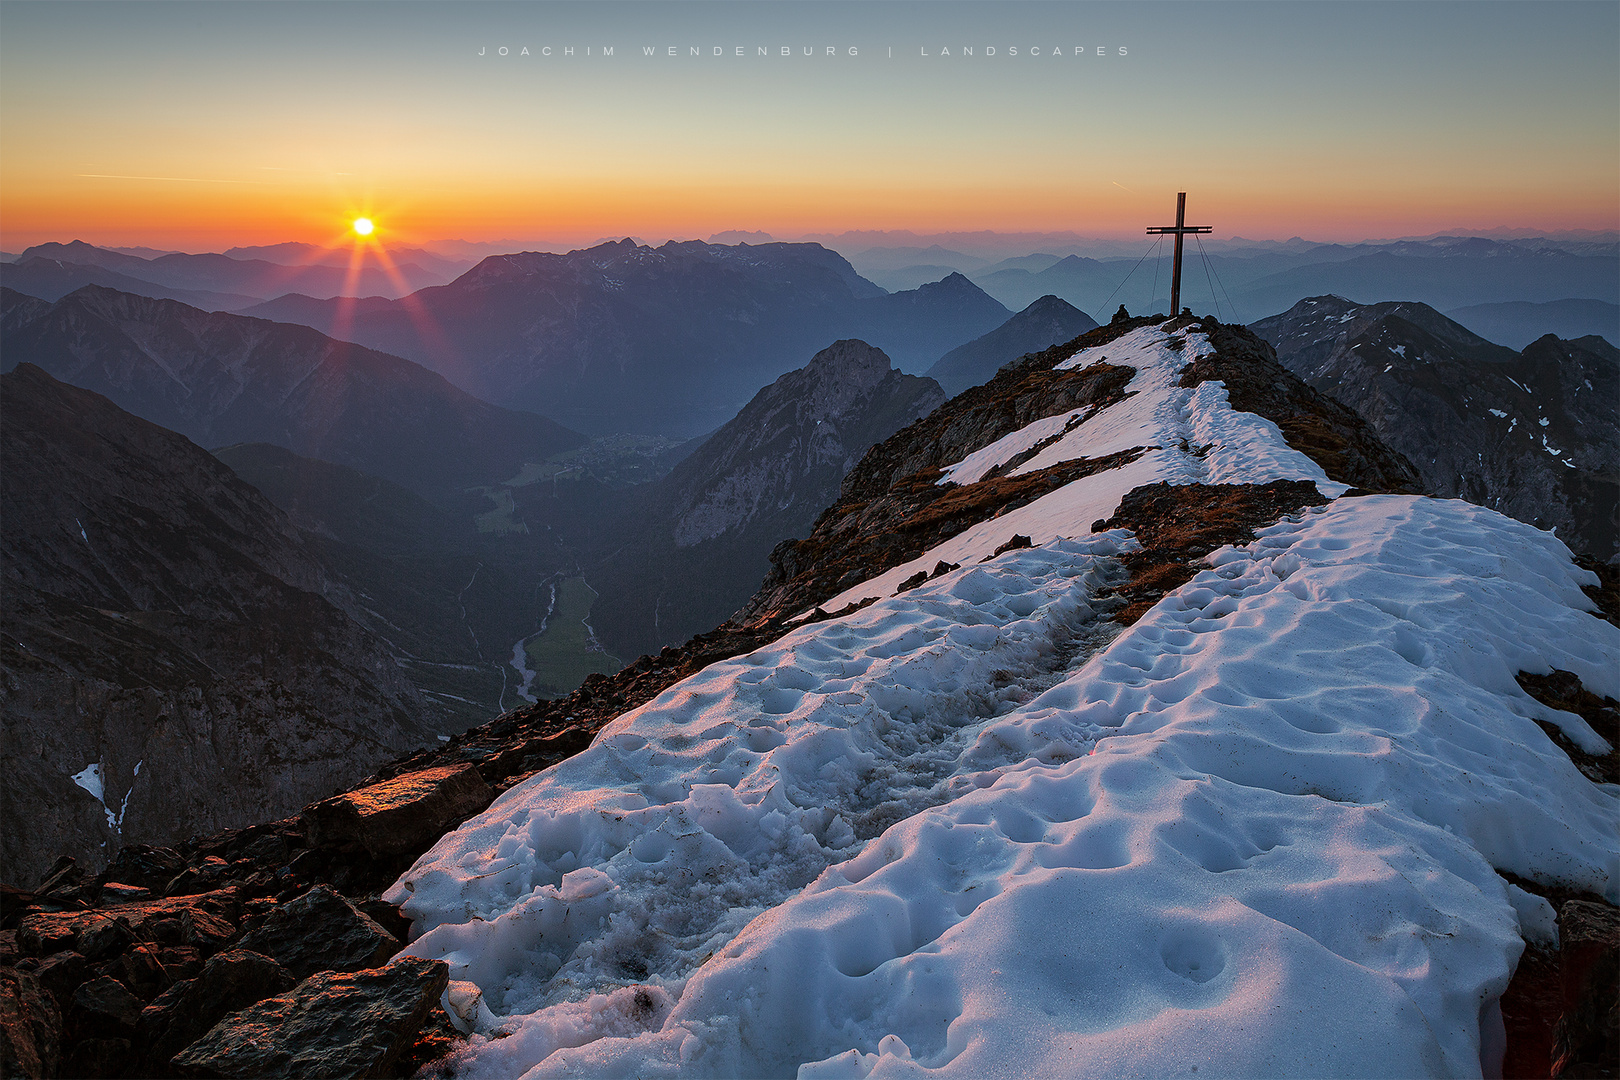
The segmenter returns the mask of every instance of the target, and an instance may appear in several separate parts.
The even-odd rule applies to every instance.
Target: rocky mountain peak
[[[778,381],[787,390],[797,390],[800,383],[821,382],[845,392],[867,391],[878,385],[894,370],[890,359],[883,351],[857,339],[841,339],[817,353],[805,367],[782,376]]]
[[[1620,557],[1620,539],[1612,513],[1620,486],[1614,463],[1620,459],[1620,426],[1616,425],[1617,369],[1614,348],[1598,337],[1589,345],[1546,336],[1518,352],[1485,340],[1425,304],[1405,301],[1360,305],[1335,295],[1307,298],[1288,311],[1253,324],[1256,331],[1275,346],[1280,363],[1317,389],[1340,399],[1368,419],[1383,440],[1409,457],[1421,474],[1424,487],[1435,495],[1465,499],[1557,533],[1575,552],[1606,560]]]
[[[763,390],[729,423],[672,473],[668,483],[680,511],[674,533],[677,546],[690,546],[746,524],[772,502],[780,504],[803,476],[818,468],[832,468],[840,478],[878,437],[871,430],[874,426],[895,429],[927,413],[945,399],[935,382],[895,372],[886,353],[857,339],[843,339],[816,354],[806,367],[784,375]]]

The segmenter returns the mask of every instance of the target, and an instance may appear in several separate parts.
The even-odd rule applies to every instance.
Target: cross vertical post
[[[1174,226],[1154,227],[1147,227],[1147,234],[1174,234],[1175,238],[1170,313],[1173,318],[1180,313],[1180,291],[1183,245],[1183,235],[1188,234],[1212,233],[1212,226],[1185,226],[1185,208],[1186,192],[1178,193],[1176,222]]]

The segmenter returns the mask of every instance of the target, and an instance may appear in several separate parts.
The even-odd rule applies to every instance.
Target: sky
[[[578,244],[609,236],[704,237],[723,230],[760,230],[781,238],[859,230],[1062,232],[1121,239],[1168,220],[1177,191],[1188,190],[1190,218],[1229,236],[1353,240],[1499,228],[1612,230],[1620,226],[1620,4],[1590,3],[658,3],[0,3],[0,249],[53,240],[202,251],[294,240],[326,244],[364,213],[389,242],[528,240]]]

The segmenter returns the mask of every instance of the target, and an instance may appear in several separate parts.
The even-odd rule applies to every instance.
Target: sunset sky
[[[1508,227],[1550,230],[1620,228],[1620,5],[1609,3],[658,4],[208,3],[32,4],[0,4],[0,246],[10,252],[49,239],[201,250],[293,240],[325,242],[363,212],[391,242],[518,239],[584,243],[609,235],[704,237],[723,229],[764,230],[780,237],[858,229],[1071,231],[1090,236],[1135,236],[1165,216],[1177,190],[1193,192],[1194,216],[1229,236],[1346,240]]]

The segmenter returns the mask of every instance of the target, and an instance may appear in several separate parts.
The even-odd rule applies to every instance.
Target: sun
[[[372,234],[374,230],[374,224],[369,218],[361,217],[355,219],[352,224],[353,231],[360,236],[368,236]]]

